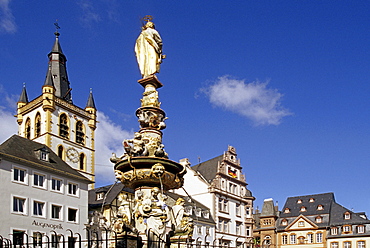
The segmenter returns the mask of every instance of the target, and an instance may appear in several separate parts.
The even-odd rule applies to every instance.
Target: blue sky
[[[356,211],[365,211],[370,215],[370,97],[370,1],[171,1],[129,1],[105,0],[48,1],[0,0],[0,136],[1,142],[17,131],[15,107],[24,82],[30,99],[40,95],[47,67],[47,56],[54,42],[54,22],[58,18],[61,46],[68,60],[67,66],[74,104],[84,107],[91,87],[99,113],[99,125],[97,131],[97,186],[112,183],[114,178],[109,158],[112,151],[122,154],[121,140],[132,136],[139,128],[135,114],[143,89],[137,82],[140,76],[134,53],[134,43],[140,32],[140,17],[151,14],[164,42],[163,51],[167,56],[157,77],[165,86],[158,90],[162,106],[169,117],[162,141],[170,157],[174,161],[187,157],[193,165],[219,155],[231,145],[236,148],[250,188],[256,198],[255,206],[261,208],[263,199],[272,197],[281,207],[289,196],[334,192],[337,202]]]

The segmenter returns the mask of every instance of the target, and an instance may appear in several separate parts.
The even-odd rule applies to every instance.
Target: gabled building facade
[[[73,168],[84,174],[89,179],[94,180],[94,167],[95,155],[94,140],[96,125],[96,109],[92,93],[91,91],[88,97],[87,103],[85,108],[81,108],[73,104],[72,99],[70,83],[68,77],[66,66],[67,59],[62,50],[59,41],[59,33],[55,31],[55,41],[51,51],[48,55],[49,62],[45,80],[42,89],[42,94],[29,102],[25,86],[24,86],[19,100],[17,104],[17,109],[18,135],[37,142],[44,144],[53,150],[60,157]]]
[[[253,231],[253,235],[255,240],[255,244],[261,247],[266,248],[277,248],[276,222],[279,216],[278,206],[274,205],[273,199],[269,198],[264,200],[264,204],[260,213],[257,209],[254,214],[255,226]]]
[[[88,211],[87,205],[88,195],[88,185],[93,182],[82,175],[67,164],[48,147],[46,145],[15,135],[14,135],[0,145],[0,194],[2,201],[2,210],[0,213],[0,234],[3,237],[9,237],[13,245],[24,245],[28,242],[32,242],[37,245],[43,243],[50,242],[54,245],[62,240],[60,235],[68,237],[70,229],[73,233],[80,233],[82,238],[86,238],[85,225],[87,223]],[[50,240],[45,237],[48,236]],[[25,239],[29,237],[28,241]]]
[[[187,159],[180,161],[187,167],[187,173],[184,177],[185,181],[184,186],[185,191],[178,189],[179,194],[187,194],[211,209],[211,213],[216,223],[216,230],[215,239],[212,245],[218,245],[222,247],[252,247],[253,243],[252,229],[253,227],[253,217],[252,215],[254,198],[251,192],[247,188],[247,183],[234,147],[229,146],[227,151],[222,155],[191,167]]]
[[[336,203],[333,193],[320,194],[292,197],[288,198],[281,212],[276,224],[277,238],[277,243],[279,248],[298,247],[307,247],[354,248],[363,248],[369,246],[370,232],[370,222],[364,213],[356,213]]]

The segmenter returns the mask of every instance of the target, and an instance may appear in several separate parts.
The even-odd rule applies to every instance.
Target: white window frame
[[[365,248],[366,246],[366,242],[362,240],[358,241],[357,242],[357,248]]]
[[[288,244],[288,235],[282,235],[282,243],[283,245]]]
[[[52,176],[50,180],[50,191],[58,193],[62,193],[63,195],[64,191],[64,180],[60,178]],[[58,181],[60,181],[61,182],[60,189],[61,190],[53,189],[53,180]]]
[[[295,234],[291,234],[290,237],[290,244],[297,244],[297,235]]]
[[[338,233],[338,228],[336,227],[332,227],[331,230],[331,235],[337,235]]]
[[[313,233],[309,233],[308,235],[307,233],[307,243],[311,243],[309,244],[314,243],[313,236],[314,238]]]
[[[240,212],[241,208],[241,204],[237,203],[236,204],[235,208],[236,216],[241,216],[241,210]]]
[[[79,223],[79,209],[74,207],[68,206],[64,209],[66,209],[66,221],[69,223]],[[70,221],[69,218],[69,210],[71,209],[76,210],[76,218],[75,216],[76,220],[74,221]]]
[[[64,211],[63,205],[52,203],[48,204],[51,206],[49,206],[50,212],[50,219],[52,220],[56,220],[63,221],[64,214],[63,213],[63,209]],[[60,218],[53,218],[53,207],[55,207],[53,206],[58,207],[60,208],[59,217]]]
[[[11,212],[12,214],[23,215],[27,216],[28,214],[28,201],[27,197],[20,196],[16,195],[11,195]],[[14,211],[14,200],[15,198],[18,199],[24,200],[23,209],[23,211],[22,212],[16,211]]]
[[[330,244],[330,248],[338,248],[339,247],[339,243],[337,242],[333,242]]]
[[[39,173],[41,172],[34,171],[33,173],[32,180],[33,178],[32,183],[33,187],[44,189],[47,189],[47,176],[43,173]],[[36,176],[39,177],[43,177],[42,186],[41,186],[37,184],[35,184],[35,180]],[[41,182],[39,181],[41,180],[37,180],[37,183]]]
[[[79,192],[80,188],[79,184],[71,181],[68,181],[66,185],[67,195],[77,197],[79,197]],[[70,185],[72,185],[76,186],[76,191],[74,195],[74,193],[70,193]]]
[[[365,226],[363,225],[358,225],[357,228],[357,233],[365,233]]]
[[[323,243],[323,233],[316,233],[316,243]]]
[[[39,231],[32,231],[32,236],[30,237],[32,237],[31,241],[32,247],[38,248],[42,248],[43,247],[43,236],[46,234]],[[40,242],[40,240],[38,240],[36,241],[36,245],[34,245],[35,239],[37,236],[37,240],[40,236],[38,235],[41,235],[41,243],[42,245],[38,245]],[[37,235],[36,237],[34,236]]]
[[[21,167],[22,166],[13,165],[12,168],[12,182],[21,184],[28,185],[28,169]],[[14,178],[15,176],[15,170],[22,171],[24,171],[24,181],[21,181]],[[21,175],[18,175],[18,179],[19,177]]]
[[[32,199],[32,216],[35,217],[42,218],[46,218],[46,213],[47,211],[46,206],[47,206],[45,201],[38,200],[34,199]],[[42,213],[41,215],[37,214],[35,214],[35,204],[41,204],[43,205],[42,209]]]
[[[343,243],[343,248],[351,248],[352,246],[352,242],[350,241],[346,241],[344,242]]]

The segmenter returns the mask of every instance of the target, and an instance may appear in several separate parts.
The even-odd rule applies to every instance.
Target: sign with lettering
[[[54,230],[57,229],[63,230],[63,228],[62,224],[53,224],[41,222],[39,222],[35,220],[32,223],[32,225],[38,226],[44,228],[50,228]]]

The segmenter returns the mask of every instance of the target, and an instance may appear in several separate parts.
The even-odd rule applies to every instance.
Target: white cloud
[[[133,131],[129,131],[122,129],[122,127],[116,124],[107,116],[102,112],[98,112],[98,120],[99,122],[96,131],[95,139],[95,143],[96,165],[95,170],[97,186],[105,185],[113,183],[115,181],[113,165],[109,159],[114,152],[117,156],[121,156],[124,152],[122,144],[123,139],[131,139],[133,136]]]
[[[0,144],[4,142],[7,139],[14,134],[16,134],[18,130],[18,125],[16,121],[16,119],[12,113],[6,110],[6,108],[2,106],[0,106]]]
[[[0,0],[0,32],[13,33],[15,33],[17,29],[15,22],[15,19],[9,6],[11,1],[12,0]]]
[[[82,14],[80,19],[83,25],[88,26],[88,27],[95,23],[99,22],[101,20],[100,15],[96,12],[94,7],[92,1],[88,0],[81,0],[76,4],[78,4],[82,11]]]
[[[268,81],[264,83],[257,81],[249,83],[245,83],[245,80],[239,80],[233,79],[228,76],[221,76],[214,83],[206,88],[200,89],[209,97],[209,101],[215,106],[222,107],[227,110],[232,111],[250,119],[255,125],[279,125],[283,117],[293,114],[281,106],[281,102],[282,94],[275,89],[271,89],[267,88]]]

